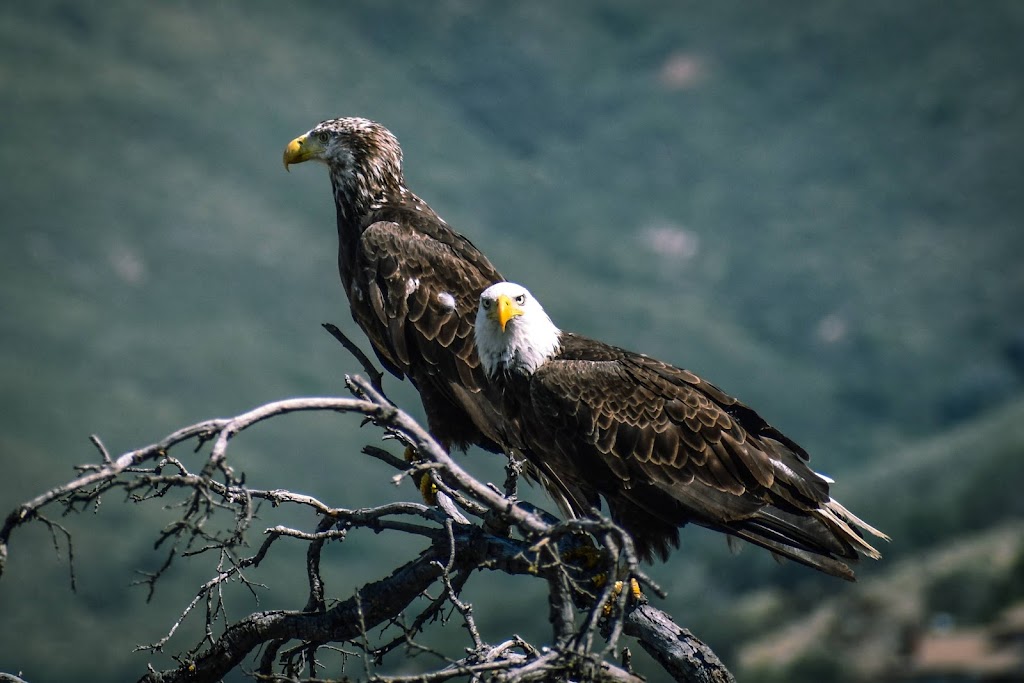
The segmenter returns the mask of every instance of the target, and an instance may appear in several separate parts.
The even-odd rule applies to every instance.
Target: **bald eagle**
[[[285,166],[316,160],[328,167],[336,208],[339,243],[338,266],[354,319],[369,339],[381,364],[398,378],[408,377],[420,394],[430,432],[446,448],[465,448],[473,443],[493,452],[500,452],[499,431],[500,415],[481,390],[486,382],[472,338],[473,321],[480,291],[502,278],[492,264],[470,241],[453,230],[426,203],[406,188],[402,168],[402,151],[396,137],[380,123],[352,117],[324,121],[288,144],[283,155]]]
[[[535,298],[521,285],[504,282],[489,286],[481,295],[475,330],[476,344],[496,401],[522,441],[523,452],[561,492],[571,514],[585,516],[605,498],[612,518],[630,534],[640,555],[649,561],[654,554],[666,559],[671,546],[678,546],[678,528],[690,522],[735,536],[829,574],[853,580],[851,565],[862,554],[875,559],[881,557],[857,529],[888,539],[829,496],[829,479],[809,469],[807,452],[764,420],[753,410],[692,373],[654,359],[558,329]]]

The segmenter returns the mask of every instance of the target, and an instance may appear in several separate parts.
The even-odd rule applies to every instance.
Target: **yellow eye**
[[[320,143],[325,144],[329,141],[329,136],[327,132],[321,132],[316,136]]]
[[[516,304],[521,306],[525,304],[526,297],[525,294],[521,294],[517,296],[516,295],[515,300]]]

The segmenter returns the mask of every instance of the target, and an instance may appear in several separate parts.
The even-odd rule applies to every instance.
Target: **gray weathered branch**
[[[371,662],[400,647],[431,652],[415,638],[447,609],[464,623],[469,639],[466,656],[454,661],[437,652],[441,666],[414,677],[419,681],[476,680],[528,681],[561,678],[598,681],[638,681],[635,675],[607,659],[617,651],[619,634],[635,637],[677,681],[732,681],[731,676],[709,648],[650,604],[629,605],[628,589],[616,594],[610,582],[595,584],[593,572],[637,578],[652,592],[662,594],[638,567],[631,539],[607,519],[558,521],[474,478],[452,459],[419,424],[382,395],[379,383],[352,376],[348,382],[356,398],[303,398],[272,402],[231,418],[208,420],[176,431],[154,444],[113,457],[94,436],[102,462],[81,467],[79,476],[20,505],[8,515],[0,531],[0,578],[14,531],[31,520],[54,526],[43,512],[54,505],[83,510],[113,488],[128,491],[138,503],[178,490],[186,495],[181,520],[161,533],[159,543],[174,542],[163,567],[143,580],[152,587],[173,560],[214,552],[218,558],[216,572],[199,590],[163,639],[145,648],[156,651],[166,648],[182,622],[205,608],[207,637],[190,649],[180,647],[175,669],[148,671],[143,682],[218,681],[262,647],[257,676],[292,680],[315,677],[317,649],[329,643],[346,643],[363,651],[367,678],[384,683],[408,679],[371,674]],[[284,490],[248,488],[228,460],[230,440],[259,422],[300,410],[359,414],[415,448],[423,463],[411,465],[372,446],[367,453],[405,472],[425,468],[446,497],[442,508],[404,501],[358,510],[336,507],[313,497]],[[476,628],[472,605],[460,599],[460,590],[481,569],[542,577],[549,585],[552,644],[542,649],[515,638],[494,647],[484,642]],[[417,536],[431,545],[386,577],[366,585],[334,605],[320,576],[320,552],[326,543],[340,541],[355,529]],[[231,580],[251,587],[248,575],[286,537],[307,544],[305,561],[310,593],[303,609],[259,611],[228,624],[218,591]],[[320,516],[315,528],[306,530],[277,525],[266,528],[256,554],[242,555],[258,501],[310,509]],[[188,442],[211,448],[194,473],[188,459],[170,453]],[[604,556],[597,570],[581,570],[569,558],[583,549]],[[221,509],[234,515],[233,524],[218,532],[207,522]],[[406,614],[432,586],[441,592],[407,622]],[[399,631],[380,646],[369,645],[368,632],[388,628]],[[510,468],[504,491],[515,492],[515,468]],[[604,648],[597,644],[602,633],[607,637]]]

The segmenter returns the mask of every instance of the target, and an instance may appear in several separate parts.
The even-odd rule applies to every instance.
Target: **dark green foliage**
[[[991,592],[992,598],[990,605],[992,610],[997,613],[1004,608],[1017,602],[1024,600],[1024,548],[1021,548],[1010,570],[1003,576],[996,579],[994,588]]]
[[[992,572],[979,567],[971,567],[951,572],[932,583],[927,590],[927,601],[933,613],[950,615],[957,625],[969,625],[981,623],[990,619],[1006,604],[1001,604],[996,596],[996,585],[993,581]]]
[[[818,651],[805,656],[794,663],[788,674],[788,681],[829,681],[835,683],[845,683],[852,680],[851,673],[835,661],[834,653],[825,651]]]

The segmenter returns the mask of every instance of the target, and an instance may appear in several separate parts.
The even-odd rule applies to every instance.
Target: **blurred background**
[[[862,564],[856,586],[824,577],[750,547],[731,554],[722,537],[687,528],[681,550],[651,572],[671,596],[658,604],[711,645],[744,681],[1021,680],[1024,664],[1024,288],[1024,4],[1017,2],[593,2],[587,3],[361,2],[297,5],[269,2],[82,3],[39,0],[0,6],[0,514],[74,475],[73,465],[97,460],[87,435],[97,433],[115,455],[157,440],[179,427],[293,395],[344,395],[343,376],[359,367],[319,325],[332,320],[361,342],[337,278],[333,203],[325,168],[280,166],[284,144],[322,119],[357,114],[384,122],[404,144],[408,185],[483,250],[507,277],[530,286],[559,325],[690,368],[747,402],[811,452],[816,468],[835,477],[834,496],[893,537],[882,562]],[[131,680],[171,658],[131,651],[164,635],[211,569],[206,561],[176,562],[151,598],[132,583],[164,562],[155,536],[176,511],[107,497],[96,511],[61,520],[73,531],[77,592],[70,589],[67,549],[38,524],[15,533],[0,595],[0,669],[32,681]],[[385,467],[357,453],[378,434],[343,416],[288,416],[237,438],[228,455],[252,485],[291,488],[347,508],[414,497],[412,485],[396,490]],[[481,574],[467,588],[486,638],[548,636],[543,585]],[[331,548],[325,566],[329,594],[339,598],[419,552],[391,539],[353,537]],[[304,550],[280,544],[253,578],[268,585],[257,606],[243,591],[229,605],[229,615],[304,604]],[[475,450],[459,461],[482,478],[501,482],[502,460]],[[384,387],[411,412],[421,414],[415,394],[392,379]],[[454,623],[438,636],[458,652],[466,636]],[[167,648],[180,651],[202,632],[191,623]],[[659,681],[659,672],[638,658],[640,671]],[[295,513],[291,522],[309,529],[315,521]],[[416,669],[394,654],[390,667]]]

